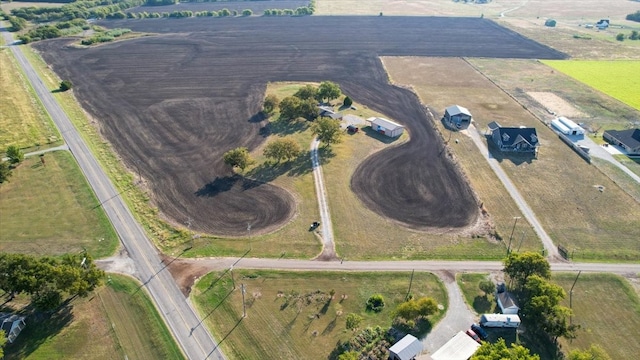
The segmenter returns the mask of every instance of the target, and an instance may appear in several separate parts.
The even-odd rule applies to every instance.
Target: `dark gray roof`
[[[515,145],[523,141],[528,143],[532,146],[538,146],[539,141],[538,140],[537,133],[535,128],[519,128],[501,127],[496,131],[499,131],[499,135],[502,140],[502,144],[505,146],[510,146]]]
[[[640,147],[640,129],[632,129],[626,130],[621,131],[615,130],[606,130],[605,133],[607,133],[614,138],[628,147],[634,149]]]
[[[499,123],[495,121],[493,121],[488,124],[488,128],[492,131],[497,129],[501,127]]]
[[[508,308],[514,306],[518,307],[517,306],[515,299],[510,293],[505,291],[506,292],[499,293],[497,296],[503,309]]]

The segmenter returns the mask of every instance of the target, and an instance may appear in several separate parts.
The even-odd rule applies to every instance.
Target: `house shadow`
[[[399,137],[397,137],[393,138],[382,134],[374,130],[369,126],[367,126],[360,129],[366,134],[366,135],[386,144],[391,144],[397,141]]]
[[[495,144],[492,139],[490,135],[485,135],[488,150],[491,156],[499,162],[509,161],[518,166],[524,163],[530,164],[537,159],[535,153],[521,152],[515,152],[501,151]]]
[[[445,128],[446,129],[450,131],[457,132],[464,130],[469,128],[470,124],[469,122],[465,122],[465,124],[460,126],[458,126],[455,124],[451,122],[446,120],[443,116],[440,121]]]

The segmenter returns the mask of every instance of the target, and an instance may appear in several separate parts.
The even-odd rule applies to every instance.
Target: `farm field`
[[[254,15],[262,15],[265,9],[295,9],[299,7],[308,6],[309,0],[278,0],[276,1],[236,1],[210,2],[206,3],[202,2],[178,3],[179,4],[156,6],[141,6],[129,9],[125,12],[146,12],[151,13],[156,12],[160,13],[178,11],[190,11],[194,12],[203,11],[217,11],[226,9],[232,12],[236,11],[239,13],[246,9],[250,9]]]
[[[5,359],[86,359],[89,353],[91,359],[111,359],[118,358],[141,359],[181,359],[183,356],[152,303],[144,291],[137,291],[139,283],[125,276],[109,274],[110,282],[98,289],[87,298],[77,298],[71,302],[72,306],[68,309],[34,323],[28,317],[27,325],[14,344],[5,347]]]
[[[0,89],[0,127],[0,154],[4,152],[9,145],[14,145],[26,151],[47,147],[61,145],[60,136],[22,73],[19,69],[9,48],[0,48],[0,81],[3,85]]]
[[[543,63],[616,99],[640,111],[640,99],[637,95],[640,91],[640,60],[636,61],[591,61],[587,60],[583,61],[574,60],[566,61],[548,61],[542,60]]]
[[[640,326],[640,298],[626,279],[612,274],[581,274],[573,290],[572,307],[574,312],[573,323],[581,325],[577,333],[577,338],[570,342],[563,339],[560,342],[564,351],[568,352],[574,349],[584,350],[592,344],[599,344],[614,359],[634,359],[640,351],[640,344],[635,340]],[[567,295],[563,305],[569,307],[569,292],[577,274],[554,274],[552,280],[563,287]]]
[[[484,132],[489,121],[497,121],[503,125],[536,127],[542,146],[537,159],[499,157],[502,166],[529,204],[554,242],[574,251],[574,260],[637,261],[640,257],[640,249],[636,241],[640,236],[638,222],[640,215],[640,204],[599,171],[586,163],[562,143],[554,133],[507,95],[462,60],[415,58],[384,58],[385,65],[395,83],[412,86],[427,105],[441,115],[446,106],[457,103],[468,108],[474,116],[476,126],[480,132]],[[498,198],[501,187],[492,187],[487,197],[483,196],[482,180],[476,178],[476,168],[465,165],[465,158],[478,150],[474,146],[466,148],[457,143],[450,146],[479,195],[480,201],[484,201],[490,214],[496,213],[495,223],[507,227],[517,212],[506,213],[492,197]],[[454,61],[456,65],[457,81],[453,81],[447,71]],[[604,193],[598,192],[594,185],[604,185],[608,190]],[[455,134],[456,138],[465,139],[464,134]],[[502,196],[509,197],[505,191]]]
[[[369,34],[370,40],[346,44],[346,50],[328,54],[325,49],[336,47],[333,34],[327,33],[310,45],[301,34],[321,22],[325,28],[335,29],[325,21],[339,21],[333,18],[318,20],[313,17],[276,19],[264,18],[235,19],[224,24],[196,19],[185,21],[151,21],[109,22],[109,25],[167,32],[179,30],[190,31],[205,28],[212,33],[157,37],[133,40],[86,50],[59,48],[56,41],[36,45],[58,73],[74,80],[74,91],[86,108],[98,118],[103,119],[104,133],[119,151],[126,163],[133,163],[133,156],[154,159],[139,165],[144,177],[151,179],[151,189],[162,213],[181,223],[191,215],[194,230],[239,236],[246,234],[246,223],[250,222],[256,234],[274,230],[293,217],[293,199],[279,188],[266,184],[238,183],[222,165],[219,154],[233,146],[257,147],[262,141],[257,135],[262,121],[258,114],[264,87],[258,84],[279,79],[311,81],[338,80],[346,92],[362,98],[356,100],[376,110],[383,110],[381,99],[395,92],[400,104],[407,101],[420,116],[417,102],[404,90],[392,88],[377,89],[377,98],[363,89],[376,88],[363,83],[358,77],[384,84],[383,73],[375,57],[369,55],[372,47],[382,52],[413,51],[432,53],[451,51],[446,40],[474,41],[471,36],[458,37],[451,25],[439,43],[433,37],[434,47],[414,42],[421,32],[415,31],[407,38],[405,21],[395,18],[373,19],[356,17],[353,22],[340,21],[339,31],[344,35],[357,29],[357,34]],[[496,41],[495,47],[504,51],[503,56],[518,57],[530,56],[558,58],[562,55],[528,42],[482,19],[460,19],[459,30],[464,31],[464,25],[486,26],[497,35],[484,40]],[[190,87],[190,93],[180,93],[184,98],[174,98],[178,93],[172,90],[167,77],[160,79],[146,76],[151,72],[165,72],[181,63],[182,75],[171,82],[182,81]],[[126,66],[122,61],[131,61],[132,57],[117,54],[133,52],[140,58],[157,58],[157,51],[163,51],[165,61],[147,61],[157,69],[140,68],[137,61]],[[116,73],[111,71],[108,79],[102,79],[91,67],[97,65],[90,60],[100,57],[101,65],[120,70]],[[157,133],[135,131],[133,127],[154,124],[143,121],[152,115],[160,123]],[[228,72],[208,81],[202,66],[224,67]],[[272,39],[281,39],[275,32],[287,29],[286,49],[294,50],[293,57]],[[416,29],[429,25],[429,29],[437,28],[438,18],[428,22],[416,20]],[[260,67],[245,51],[256,51],[261,47]],[[236,36],[215,38],[219,26]],[[375,69],[377,75],[356,73],[348,69]],[[362,26],[369,26],[374,20],[377,34],[361,31]],[[269,33],[269,42],[248,30],[254,27],[261,29],[259,35]],[[230,41],[222,53],[219,46],[210,47],[212,42]],[[402,122],[407,114],[388,112],[390,116]],[[184,117],[190,120],[177,123],[167,120],[173,116]],[[434,226],[442,224],[444,215],[439,218],[429,220]],[[400,47],[393,37],[404,38],[408,42]],[[130,130],[115,125],[116,121],[125,121]],[[425,136],[431,131],[427,121],[421,121],[424,125]],[[180,129],[162,130],[162,127],[179,125]],[[379,49],[380,44],[389,44],[390,50]],[[264,205],[269,204],[269,217],[265,216]],[[170,56],[165,54],[168,47],[175,47]],[[129,91],[147,96],[126,95]],[[482,52],[476,47],[470,47],[471,52]],[[189,114],[202,114],[197,117],[185,115],[188,108]],[[162,89],[149,94],[149,88]],[[131,80],[123,87],[123,78]],[[201,86],[193,86],[195,77]],[[239,25],[244,31],[233,31]],[[371,42],[381,34],[384,38]],[[139,109],[134,116],[131,108]],[[297,26],[301,31],[289,31]],[[416,138],[418,132],[410,127]],[[406,112],[405,108],[392,111]]]
[[[404,300],[409,289],[410,273],[296,272],[233,270],[233,280],[229,273],[210,273],[199,280],[192,293],[192,298],[205,322],[219,341],[225,354],[235,359],[274,359],[289,358],[326,359],[339,341],[348,339],[353,333],[344,326],[347,314],[354,313],[364,317],[360,328],[379,325],[384,328],[391,325],[393,309]],[[415,272],[411,293],[416,297],[429,296],[445,306],[448,302],[443,284],[432,274]],[[386,303],[384,309],[378,314],[366,311],[366,300],[373,294],[382,294]],[[243,311],[240,284],[244,284],[245,292],[246,317],[242,319]],[[444,310],[429,319],[434,323],[444,314]],[[234,282],[237,288],[232,292]]]
[[[17,252],[38,255],[59,255],[79,252],[85,249],[96,258],[108,256],[114,252],[118,244],[118,239],[112,227],[72,156],[68,151],[49,152],[44,156],[45,164],[41,164],[41,158],[37,156],[27,158],[14,171],[8,182],[1,184],[0,193],[0,252]]]

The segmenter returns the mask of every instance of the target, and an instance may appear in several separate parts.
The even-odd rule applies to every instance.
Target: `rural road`
[[[24,71],[29,81],[59,130],[107,214],[128,254],[135,263],[135,276],[143,283],[184,353],[190,359],[225,358],[205,326],[199,326],[201,322],[189,301],[182,294],[169,272],[165,270],[157,251],[131,213],[115,188],[94,157],[69,119],[24,55],[18,46],[9,46],[17,61]],[[0,29],[8,45],[13,42],[12,36],[3,25]]]
[[[323,245],[322,252],[317,258],[325,260],[335,259],[336,257],[332,225],[327,200],[327,193],[324,185],[324,181],[318,155],[318,147],[320,142],[316,137],[311,144],[311,157],[314,180],[317,199],[319,206],[321,221],[321,237]]]
[[[484,143],[477,128],[472,123],[465,132],[468,134],[479,150],[484,155],[493,171],[503,184],[517,205],[528,222],[531,224],[538,236],[542,241],[550,262],[557,261],[560,257],[557,249],[549,235],[546,232],[532,210],[504,171],[500,166],[497,160],[493,157]]]

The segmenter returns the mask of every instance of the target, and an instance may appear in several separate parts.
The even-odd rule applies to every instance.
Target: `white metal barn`
[[[421,353],[423,349],[422,344],[417,338],[410,334],[408,334],[396,343],[389,349],[390,355],[390,360],[408,360],[415,359],[416,356]]]
[[[444,345],[431,355],[431,360],[468,360],[477,350],[481,345],[466,334],[464,332],[460,331]]]
[[[566,135],[585,135],[585,130],[581,127],[571,120],[564,117],[559,117],[551,121],[553,127],[562,133]]]
[[[397,137],[401,135],[404,131],[404,126],[401,125],[389,120],[383,118],[375,117],[367,118],[367,122],[371,123],[371,128],[375,131],[390,137]]]

